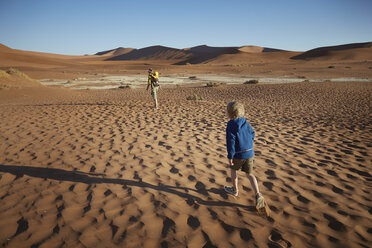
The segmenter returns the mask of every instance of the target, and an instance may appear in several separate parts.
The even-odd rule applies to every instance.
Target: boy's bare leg
[[[252,174],[248,174],[248,173],[246,174],[250,181],[252,187],[254,191],[254,192],[256,196],[258,192],[259,193],[258,183],[257,182],[256,177]]]
[[[238,180],[236,170],[232,169],[231,168],[231,173],[232,183],[236,193],[237,191],[238,193]]]

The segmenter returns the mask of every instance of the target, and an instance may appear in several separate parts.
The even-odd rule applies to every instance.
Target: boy
[[[238,180],[236,171],[240,169],[245,172],[250,181],[250,182],[255,194],[256,204],[256,208],[259,213],[263,213],[269,216],[269,209],[264,199],[259,190],[256,178],[253,174],[253,159],[254,155],[253,144],[255,136],[255,132],[254,131],[248,122],[244,117],[245,112],[243,103],[232,101],[227,106],[227,114],[230,119],[227,124],[226,132],[227,156],[231,171],[231,175],[233,187],[224,186],[224,188],[227,193],[238,197]]]

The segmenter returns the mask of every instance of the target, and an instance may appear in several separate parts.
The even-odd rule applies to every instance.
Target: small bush
[[[253,80],[249,80],[243,83],[246,84],[258,84],[259,82],[259,81],[255,79]]]
[[[190,76],[189,79],[192,80],[196,80],[198,78],[195,76]]]
[[[10,68],[6,71],[7,73],[7,74],[11,75],[15,75],[21,77],[22,77],[28,80],[32,80],[31,78],[22,72],[15,68]]]
[[[8,78],[9,76],[9,75],[6,71],[2,70],[0,70],[0,78]]]
[[[372,67],[369,67],[369,69],[372,69]]]
[[[331,69],[334,68],[336,67],[334,65],[331,65],[327,67]]]
[[[203,100],[205,99],[201,96],[197,96],[199,95],[195,94],[192,96],[187,96],[186,99],[189,100],[194,100],[195,101],[199,100]]]
[[[120,89],[131,89],[132,87],[132,85],[128,83],[124,83],[122,82],[121,81],[120,86],[117,87]]]
[[[9,68],[7,71],[7,73],[11,75],[20,74],[21,73],[18,69],[14,68]]]
[[[206,87],[217,87],[219,84],[215,82],[208,82],[206,85]]]

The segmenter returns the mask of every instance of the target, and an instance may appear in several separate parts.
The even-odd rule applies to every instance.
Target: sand
[[[130,89],[73,91],[55,88],[6,89],[0,90],[0,241],[1,247],[279,247],[279,243],[286,247],[370,247],[372,241],[371,208],[371,183],[372,139],[371,102],[372,84],[359,82],[302,83],[263,85],[229,85],[214,87],[163,88],[159,93],[160,109],[153,109],[151,95],[142,88]],[[225,134],[226,121],[225,105],[234,98],[245,103],[248,119],[256,132],[254,172],[258,179],[260,189],[270,205],[271,217],[265,218],[257,214],[254,207],[254,197],[248,179],[239,172],[240,196],[235,198],[224,193],[223,186],[231,183],[226,157]],[[205,99],[200,101],[185,100],[195,94]]]

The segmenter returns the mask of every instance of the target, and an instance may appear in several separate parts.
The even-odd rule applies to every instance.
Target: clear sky
[[[119,47],[143,48],[148,46],[159,45],[177,48],[185,48],[205,44],[211,46],[232,46],[253,45],[297,51],[305,51],[316,47],[351,43],[372,41],[372,0],[153,0],[149,1],[145,0],[0,0],[0,43],[16,49],[74,55],[90,54]]]

